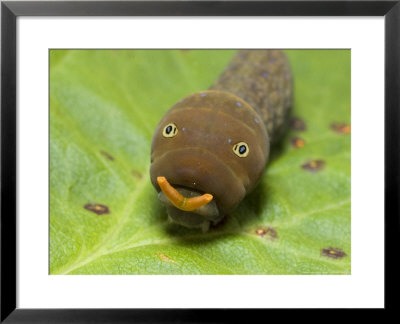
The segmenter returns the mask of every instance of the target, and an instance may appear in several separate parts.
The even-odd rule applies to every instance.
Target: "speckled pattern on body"
[[[288,116],[292,106],[292,100],[293,86],[292,75],[289,63],[284,53],[280,50],[242,50],[237,52],[228,66],[213,85],[210,89],[230,92],[241,98],[252,106],[260,115],[266,126],[270,138],[272,142],[277,142],[285,129],[288,121]]]

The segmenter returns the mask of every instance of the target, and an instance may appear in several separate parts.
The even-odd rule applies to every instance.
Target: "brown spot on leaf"
[[[255,232],[257,235],[263,237],[267,235],[268,236],[275,239],[276,237],[277,239],[277,233],[275,229],[271,227],[259,227],[261,228],[257,228]]]
[[[298,131],[304,131],[306,130],[306,126],[305,121],[297,117],[292,117],[289,122],[290,127],[295,130]]]
[[[300,148],[304,146],[305,144],[305,140],[301,138],[297,137],[293,137],[295,138],[292,138],[291,143],[294,148]]]
[[[305,170],[311,172],[316,172],[322,169],[325,165],[325,161],[321,160],[311,160],[301,166],[303,170]]]
[[[100,151],[101,154],[105,157],[111,161],[115,160],[114,159],[114,157],[108,153],[104,151]]]
[[[342,250],[337,248],[328,247],[330,248],[322,249],[321,251],[321,255],[324,256],[332,258],[342,258],[348,255]]]
[[[164,254],[162,253],[157,253],[156,255],[158,256],[161,261],[168,262],[175,262],[175,261]]]
[[[264,236],[266,233],[267,232],[263,229],[257,229],[256,232],[256,234],[260,236]]]
[[[143,174],[140,172],[136,170],[132,170],[131,173],[134,178],[138,179],[138,180],[143,178]]]
[[[351,126],[349,124],[343,123],[332,123],[331,125],[331,129],[340,134],[349,134],[351,131]]]
[[[97,214],[97,215],[108,214],[110,213],[108,206],[100,204],[92,203],[88,203],[83,207],[86,209]]]

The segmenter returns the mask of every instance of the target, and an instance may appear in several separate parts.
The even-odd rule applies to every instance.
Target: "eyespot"
[[[239,142],[233,146],[233,151],[237,156],[242,157],[247,157],[249,153],[249,148],[247,144],[248,143],[243,142]]]
[[[163,130],[163,136],[166,137],[175,137],[173,136],[177,135],[178,131],[177,126],[173,123],[169,123],[171,124],[166,125]]]

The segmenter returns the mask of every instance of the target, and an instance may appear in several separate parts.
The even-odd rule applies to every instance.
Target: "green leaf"
[[[50,274],[350,274],[351,259],[350,230],[350,91],[350,50],[300,50],[286,51],[293,69],[295,84],[295,99],[293,116],[299,118],[292,126],[296,128],[301,120],[306,124],[306,130],[290,129],[279,145],[273,149],[272,157],[260,184],[221,225],[205,233],[168,223],[165,208],[158,202],[157,195],[149,180],[150,148],[153,131],[160,118],[174,103],[188,94],[208,88],[230,60],[235,51],[221,50],[50,50]]]

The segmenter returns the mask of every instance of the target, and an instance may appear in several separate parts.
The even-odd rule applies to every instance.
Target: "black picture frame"
[[[399,183],[400,177],[399,169],[400,155],[399,133],[400,121],[400,0],[393,1],[121,1],[2,1],[1,6],[1,318],[1,322],[10,323],[78,323],[99,322],[104,323],[147,322],[174,322],[178,323],[219,322],[237,322],[242,314],[256,323],[261,318],[268,320],[270,313],[266,310],[235,310],[219,309],[209,310],[175,309],[16,309],[16,213],[17,209],[16,192],[16,142],[16,43],[17,39],[16,20],[18,16],[384,16],[385,22],[385,310],[395,310],[397,306],[394,297],[399,282],[398,270],[394,265],[394,260],[398,258],[400,223]]]

